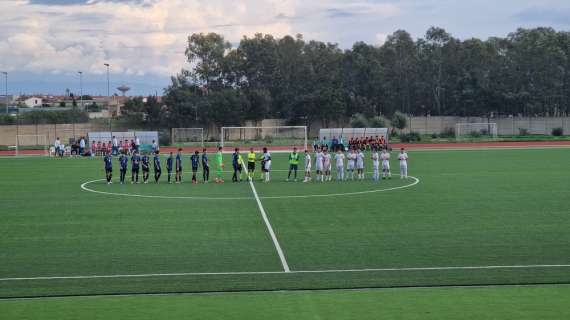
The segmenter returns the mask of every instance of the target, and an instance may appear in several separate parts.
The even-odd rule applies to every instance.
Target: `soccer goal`
[[[16,142],[15,151],[17,156],[23,154],[25,150],[35,151],[39,151],[41,155],[49,155],[48,148],[49,143],[46,135],[16,135]]]
[[[286,148],[295,147],[305,150],[307,147],[307,126],[276,126],[272,127],[221,127],[220,143],[222,147],[282,147]]]
[[[172,128],[171,134],[172,140],[172,146],[182,147],[186,146],[195,147],[199,146],[202,147],[204,146],[204,128]]]
[[[485,138],[498,139],[498,131],[496,123],[456,123],[456,138],[458,141],[465,140],[471,138]]]

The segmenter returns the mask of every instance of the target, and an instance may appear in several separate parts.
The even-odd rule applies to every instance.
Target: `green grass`
[[[103,319],[107,320],[118,319],[267,319],[421,319],[480,319],[557,320],[570,318],[568,300],[570,296],[570,288],[565,286],[557,287],[457,288],[313,292],[291,292],[197,295],[118,297],[79,298],[0,301],[0,311],[5,319]]]
[[[532,135],[523,135],[525,136],[517,135],[509,136],[505,135],[494,138],[491,136],[480,136],[476,137],[468,135],[463,136],[459,141],[455,136],[447,137],[435,137],[430,134],[421,134],[421,141],[414,141],[409,143],[418,144],[435,144],[462,143],[500,142],[537,142],[570,141],[570,136]],[[399,136],[392,136],[390,139],[390,143],[401,143]]]
[[[98,191],[157,195],[225,198],[238,196],[241,200],[158,199],[103,195],[80,190],[80,184],[103,177],[101,159],[0,158],[0,192],[2,205],[0,231],[0,278],[181,273],[276,272],[261,274],[224,274],[74,279],[45,279],[0,281],[0,297],[223,291],[499,284],[566,283],[570,282],[570,268],[562,267],[450,270],[408,270],[313,273],[285,273],[248,184],[190,185],[188,172],[183,185],[107,185],[96,181],[88,186]],[[567,200],[570,196],[568,162],[570,149],[532,150],[420,151],[411,153],[410,174],[422,180],[418,185],[405,189],[337,197],[276,199],[267,197],[357,192],[375,189],[400,187],[407,183],[399,180],[316,184],[285,183],[286,172],[276,171],[270,184],[256,183],[258,193],[292,270],[305,271],[356,269],[570,264],[570,222]],[[274,154],[273,169],[286,169],[286,156]]]

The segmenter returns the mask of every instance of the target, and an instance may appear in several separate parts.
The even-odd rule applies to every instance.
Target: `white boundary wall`
[[[231,141],[238,141],[257,140],[261,139],[262,140],[268,137],[272,137],[279,138],[281,134],[285,140],[288,134],[290,138],[301,140],[304,149],[306,149],[308,145],[308,130],[306,126],[264,126],[262,127],[221,127],[220,136],[220,146],[225,147],[224,143]],[[302,146],[300,145],[296,147]]]
[[[451,128],[455,128],[457,123],[486,123],[488,122],[497,124],[498,135],[508,136],[513,135],[519,135],[521,129],[527,130],[528,134],[541,135],[551,135],[553,129],[558,127],[563,128],[565,135],[570,135],[570,117],[555,118],[553,117],[520,117],[492,118],[470,117],[444,117],[434,116],[432,117],[410,117],[408,125],[407,132],[412,131],[424,134],[440,133],[446,129]]]
[[[93,141],[99,141],[107,143],[108,141],[112,141],[112,137],[115,136],[119,142],[126,140],[134,140],[135,136],[139,138],[141,144],[151,144],[154,139],[158,144],[158,132],[154,131],[140,131],[118,132],[105,132],[88,132],[88,140],[90,144]]]

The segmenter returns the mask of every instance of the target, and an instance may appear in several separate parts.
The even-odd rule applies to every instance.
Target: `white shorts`
[[[364,169],[364,163],[357,163],[356,166],[357,169]]]
[[[382,168],[385,170],[390,170],[390,166],[389,162],[383,162],[382,164]]]
[[[326,171],[330,171],[331,169],[332,168],[330,163],[324,165],[324,170]]]
[[[344,170],[344,166],[336,166],[336,171],[339,172],[345,171]]]
[[[348,162],[347,166],[347,170],[354,170],[355,166],[354,162]]]
[[[379,162],[374,162],[373,164],[373,168],[374,170],[378,170],[379,168]]]
[[[271,165],[271,160],[267,161],[265,163],[265,169],[266,171],[270,171]]]
[[[321,164],[317,164],[316,166],[316,170],[319,171],[323,171],[323,165]]]
[[[311,165],[307,165],[305,168],[305,171],[308,171],[306,172],[311,171]]]

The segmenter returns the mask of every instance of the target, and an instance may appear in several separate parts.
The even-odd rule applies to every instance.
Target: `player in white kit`
[[[365,176],[364,175],[364,160],[365,156],[362,150],[360,148],[357,152],[356,157],[356,166],[358,179],[363,180],[364,180]]]
[[[337,181],[344,181],[344,161],[345,157],[344,152],[343,154],[339,148],[335,156],[336,163]]]
[[[311,167],[312,165],[311,156],[307,149],[306,151],[305,149],[305,178],[303,182],[310,182],[312,178],[311,177]]]
[[[324,180],[327,181],[331,181],[332,177],[331,176],[332,165],[331,160],[331,154],[327,151],[329,150],[325,149],[324,156],[324,168],[325,176]]]
[[[354,180],[354,174],[356,162],[356,154],[354,150],[355,149],[351,149],[347,157],[347,168],[348,174],[351,180]]]
[[[324,155],[321,148],[319,148],[317,149],[316,158],[316,175],[317,173],[316,181],[320,181],[319,180],[322,182],[324,177],[323,176],[324,159]]]
[[[263,157],[265,173],[265,177],[264,181],[266,182],[270,182],[270,177],[271,161],[271,157],[270,153],[267,148],[263,148]]]
[[[374,181],[379,181],[380,179],[379,167],[380,161],[380,157],[377,151],[377,149],[374,149],[372,152],[371,157],[373,164],[373,177]]]
[[[388,149],[383,149],[382,152],[381,156],[382,164],[382,177],[384,180],[387,176],[388,179],[391,179],[390,165],[389,161],[390,159],[390,155],[387,150]]]
[[[404,148],[401,148],[401,151],[398,157],[398,159],[400,162],[400,173],[401,179],[407,179],[408,177],[408,171],[407,164],[408,156]]]

